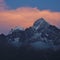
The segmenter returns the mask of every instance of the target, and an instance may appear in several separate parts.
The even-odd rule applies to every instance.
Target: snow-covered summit
[[[52,46],[54,50],[55,48],[54,49],[55,45],[58,46],[56,45],[60,45],[60,29],[56,28],[56,27],[51,25],[42,18],[38,19],[33,25],[33,26],[28,28],[24,30],[24,28],[20,27],[15,27],[13,30],[12,28],[10,32],[12,32],[6,36],[8,37],[6,37],[7,41],[9,41],[9,44],[13,44],[12,45],[17,47],[21,45],[21,42],[24,47],[26,45],[24,44],[29,45],[33,47],[38,47],[39,49],[44,48],[52,48]]]
[[[20,27],[16,26],[16,27],[10,30],[9,34],[12,34],[12,32],[16,32],[17,33],[21,31],[22,31],[26,30],[22,27]]]
[[[24,28],[23,27],[19,27],[17,26],[13,29],[16,30],[24,30]]]
[[[40,29],[46,28],[51,24],[47,24],[49,23],[47,22],[42,18],[38,19],[33,25],[33,26],[36,30],[42,28]]]

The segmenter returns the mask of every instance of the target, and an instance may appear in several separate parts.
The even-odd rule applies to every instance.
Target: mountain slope
[[[53,48],[55,51],[55,49],[59,49],[60,45],[60,29],[56,28],[56,27],[51,25],[42,18],[39,19],[33,24],[34,25],[26,29],[25,30],[21,28],[19,29],[20,28],[12,30],[11,33],[9,33],[6,37],[6,39],[8,43],[8,45],[10,45],[14,47],[20,48],[22,46],[28,46],[29,48],[29,46],[34,48],[37,49],[46,49]],[[1,36],[0,35],[0,37],[1,37]]]

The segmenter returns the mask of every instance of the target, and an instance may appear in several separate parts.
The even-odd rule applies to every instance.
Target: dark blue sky
[[[19,7],[36,7],[42,10],[47,9],[53,11],[59,11],[60,13],[60,0],[5,0],[6,4],[12,9],[15,9]]]

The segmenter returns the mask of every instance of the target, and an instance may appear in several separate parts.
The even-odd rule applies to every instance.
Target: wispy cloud
[[[5,0],[0,0],[0,11],[5,10],[7,10],[8,6],[6,5]]]

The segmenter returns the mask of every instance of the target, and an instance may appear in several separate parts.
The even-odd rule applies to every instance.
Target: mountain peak
[[[17,26],[13,29],[16,30],[24,30],[24,28],[23,27],[19,27]]]
[[[45,19],[44,18],[41,18],[37,20],[41,20],[45,21]]]
[[[41,18],[39,19],[36,21],[35,21],[34,25],[43,24],[41,23],[47,22],[43,19],[45,18]]]
[[[41,18],[37,20],[33,25],[33,27],[37,30],[38,28],[42,28],[47,27],[51,24],[47,24],[49,23],[45,21],[44,18]]]

